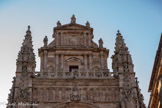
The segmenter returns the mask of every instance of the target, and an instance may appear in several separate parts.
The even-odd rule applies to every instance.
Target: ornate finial
[[[73,16],[71,18],[71,23],[76,23],[76,19],[74,13]]]
[[[28,31],[30,31],[30,25],[28,25]]]
[[[117,36],[121,35],[120,30],[117,30]]]
[[[28,27],[28,28],[26,32],[26,35],[31,35],[30,26],[29,24]]]
[[[61,24],[59,20],[57,23],[58,28],[60,25],[61,27]]]
[[[48,39],[46,35],[43,41],[44,43],[44,47],[47,47],[48,41]]]
[[[90,24],[87,20],[86,25],[88,27],[90,27]]]

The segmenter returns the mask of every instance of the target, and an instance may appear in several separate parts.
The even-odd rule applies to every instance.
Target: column
[[[90,54],[89,57],[89,68],[91,71],[92,67],[92,54]]]
[[[91,35],[89,33],[88,38],[88,42],[90,48],[91,45]]]
[[[40,55],[41,59],[40,57],[41,60],[40,61],[41,66],[40,64],[40,72],[43,72],[44,64],[44,58],[42,52]]]
[[[56,70],[56,60],[55,51],[54,53],[54,59],[53,57],[54,65],[53,63],[54,70],[54,74]]]
[[[47,54],[48,54],[46,50],[44,52],[44,71],[47,72]]]
[[[59,44],[59,36],[58,35],[60,34],[56,33],[56,39],[55,37],[56,41],[56,46],[60,45]]]
[[[84,46],[86,46],[86,36],[87,38],[85,31],[84,34],[84,38],[83,36],[84,42]]]
[[[100,57],[101,63],[101,69],[104,69],[104,65],[103,54],[103,50],[102,52],[101,50],[100,55],[101,59]]]
[[[64,67],[64,56],[65,55],[61,54],[61,68],[63,71]]]
[[[58,69],[58,56],[60,55],[56,54],[55,57],[56,55],[55,63],[56,69],[55,73],[56,71],[56,75],[57,75]]]
[[[84,69],[86,73],[87,71],[87,55],[85,53],[84,58]]]

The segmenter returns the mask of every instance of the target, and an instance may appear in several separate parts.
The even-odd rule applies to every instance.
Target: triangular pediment
[[[75,24],[69,23],[71,24],[62,25],[54,28],[54,30],[93,30],[93,28],[82,25],[74,23]]]

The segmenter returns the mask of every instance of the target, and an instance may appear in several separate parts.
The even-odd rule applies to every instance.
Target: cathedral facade
[[[145,108],[143,101],[143,96],[140,91],[137,78],[135,76],[134,67],[131,56],[125,43],[123,37],[119,31],[118,31],[116,35],[116,39],[114,55],[112,55],[112,66],[113,72],[110,72],[107,64],[107,60],[109,55],[109,50],[103,46],[103,40],[100,38],[97,45],[93,40],[94,37],[93,32],[93,28],[90,27],[90,23],[88,22],[84,25],[77,24],[75,16],[73,15],[69,24],[62,25],[58,20],[57,25],[53,30],[53,36],[54,40],[49,43],[46,35],[43,41],[45,45],[39,48],[40,66],[40,71],[38,72],[35,71],[36,64],[35,57],[33,50],[31,31],[29,25],[24,39],[20,52],[18,53],[16,75],[13,79],[13,84],[9,95],[7,108]]]

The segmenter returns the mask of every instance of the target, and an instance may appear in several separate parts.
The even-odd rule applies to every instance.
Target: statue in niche
[[[89,92],[89,100],[92,101],[93,101],[94,95],[93,89],[92,88]]]
[[[53,92],[51,88],[48,93],[50,103],[51,102],[53,101]]]
[[[48,41],[48,39],[46,35],[43,41],[44,43],[44,47],[47,47]]]
[[[132,99],[132,93],[130,89],[126,89],[122,91],[122,97],[123,97],[121,101],[121,108],[130,108],[130,102]]]
[[[59,91],[60,90],[56,89],[55,94],[55,101],[58,102],[59,102]]]
[[[105,102],[106,98],[106,92],[104,88],[103,93],[103,102]]]
[[[53,94],[53,99],[54,103],[56,100],[55,96],[56,98],[56,94],[55,90],[56,89],[52,90]]]
[[[27,66],[26,65],[22,67],[22,74],[25,75],[27,74]]]
[[[65,100],[68,101],[69,101],[70,97],[69,98],[70,93],[69,95],[69,91],[68,87],[65,91]]]
[[[28,89],[20,89],[19,87],[19,92],[18,99],[21,100],[29,100],[29,94]]]
[[[99,48],[103,48],[103,41],[101,37],[99,40]]]
[[[62,94],[61,92],[62,96],[61,96],[63,101],[66,101],[65,94],[65,89],[62,89]]]

